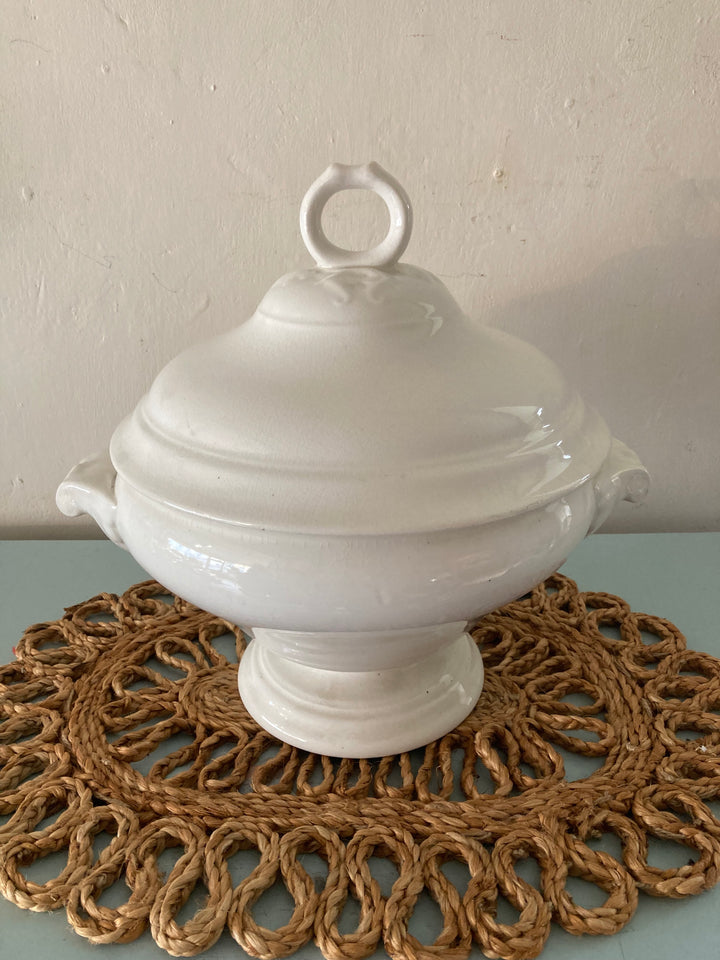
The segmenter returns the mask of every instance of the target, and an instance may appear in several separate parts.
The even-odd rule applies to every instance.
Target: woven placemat
[[[235,673],[246,642],[241,631],[146,582],[119,596],[104,594],[68,610],[61,620],[29,627],[16,649],[17,661],[0,669],[0,889],[6,898],[32,911],[64,908],[75,931],[96,943],[130,942],[149,926],[156,943],[173,955],[191,956],[212,946],[226,927],[247,954],[268,958],[286,956],[313,939],[327,958],[360,958],[383,946],[393,958],[466,957],[475,942],[488,957],[529,958],[540,954],[553,920],[573,934],[611,934],[625,925],[637,907],[639,890],[660,897],[684,897],[712,887],[720,877],[720,823],[707,804],[720,796],[720,659],[686,650],[683,636],[669,621],[632,612],[623,600],[604,593],[579,593],[574,582],[557,574],[527,596],[484,618],[474,631],[486,666],[486,686],[476,710],[458,728],[422,751],[370,761],[333,760],[280,744],[253,722],[238,698]],[[258,899],[276,883],[283,883],[295,903],[291,918],[277,930],[262,927],[253,913]],[[421,945],[408,927],[421,894],[437,902],[445,924],[434,944]],[[685,865],[666,870],[648,864],[648,838],[667,839],[688,848]],[[35,860],[66,850],[66,866],[54,879],[39,884],[25,876]],[[602,906],[584,907],[567,890],[570,877],[579,877],[602,890]],[[598,758],[599,768],[580,780],[566,778],[562,753]],[[255,851],[260,858],[244,879],[233,879],[230,860],[242,850]],[[393,863],[398,879],[384,892],[372,870],[379,860]],[[197,884],[208,893],[190,920],[177,920]],[[319,885],[302,864],[307,853],[323,859],[328,873]],[[360,904],[356,930],[338,921],[351,898]],[[537,885],[523,878],[517,862],[531,859],[539,866]],[[623,851],[617,858],[597,845],[606,834],[615,835]],[[109,888],[125,890],[124,902],[109,907],[100,901]],[[172,846],[181,854],[166,876],[159,859]],[[502,899],[515,910],[515,920],[502,923]],[[184,742],[167,756],[167,740],[179,736]],[[448,864],[465,864],[463,884]],[[96,853],[100,835],[110,841]]]

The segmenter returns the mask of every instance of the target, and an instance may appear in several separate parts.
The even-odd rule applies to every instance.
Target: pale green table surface
[[[615,593],[626,599],[634,609],[662,616],[674,622],[686,635],[689,647],[720,656],[720,534],[654,534],[646,535],[597,535],[586,540],[574,553],[562,571],[576,580],[581,588]],[[126,553],[106,541],[0,541],[0,663],[12,660],[12,648],[27,625],[61,616],[63,608],[105,591],[117,593],[148,576]],[[641,897],[636,915],[624,929],[610,938],[575,938],[555,926],[542,954],[543,960],[586,958],[593,960],[661,960],[684,957],[700,960],[720,960],[720,887],[680,902]],[[155,945],[148,932],[132,944],[95,946],[73,933],[62,910],[49,914],[24,911],[0,898],[0,958],[97,958],[109,960],[158,960],[167,954]],[[437,933],[437,918],[429,907],[426,914],[417,909],[410,930],[422,941],[430,943]],[[279,896],[275,906],[270,894],[264,898],[264,915],[256,918],[267,927],[283,924],[287,906]],[[204,955],[213,959],[246,956],[227,933]],[[321,958],[312,944],[295,954],[300,958]],[[661,849],[657,866],[663,865]]]

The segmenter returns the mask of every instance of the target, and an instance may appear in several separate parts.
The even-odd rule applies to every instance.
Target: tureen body
[[[351,168],[335,164],[312,186],[301,208],[301,229],[318,266],[279,279],[248,321],[170,361],[132,414],[115,431],[108,452],[77,465],[58,489],[58,505],[68,514],[90,513],[109,536],[170,590],[243,628],[254,637],[239,667],[242,702],[262,725],[295,746],[336,756],[380,756],[418,747],[453,728],[473,707],[482,689],[482,664],[466,624],[524,593],[559,567],[579,541],[606,518],[617,499],[642,499],[648,476],[635,454],[611,436],[602,419],[569,388],[552,362],[533,347],[466,317],[441,282],[429,272],[396,261],[410,238],[411,208],[402,187],[375,164]],[[350,187],[374,188],[387,202],[392,225],[385,241],[372,251],[352,252],[334,248],[321,231],[322,208],[333,192]]]

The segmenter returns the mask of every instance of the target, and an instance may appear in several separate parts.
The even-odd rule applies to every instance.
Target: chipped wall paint
[[[93,526],[60,518],[53,501],[56,484],[75,460],[100,448],[164,363],[184,347],[245,317],[277,275],[308,263],[297,229],[298,204],[306,188],[331,159],[358,163],[374,157],[399,178],[414,200],[416,227],[406,258],[439,274],[470,313],[531,340],[552,355],[620,436],[641,453],[655,478],[648,503],[619,510],[605,530],[720,530],[720,386],[720,133],[719,129],[720,19],[715,1],[583,0],[343,3],[326,0],[193,4],[156,0],[114,0],[70,5],[6,0],[0,29],[2,272],[2,490],[0,520],[5,536],[86,536]],[[377,206],[347,193],[328,210],[329,232],[342,241],[369,239]]]

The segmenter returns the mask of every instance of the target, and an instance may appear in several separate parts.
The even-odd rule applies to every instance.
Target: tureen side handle
[[[594,488],[596,503],[596,510],[589,533],[595,532],[610,515],[617,502],[625,500],[635,503],[642,502],[646,497],[649,486],[649,474],[637,455],[626,444],[614,438],[608,456],[594,482]]]
[[[85,514],[91,516],[110,540],[122,548],[127,549],[117,528],[117,503],[114,490],[117,475],[108,452],[105,452],[83,460],[74,467],[59,486],[56,495],[57,506],[66,516],[75,517]]]

